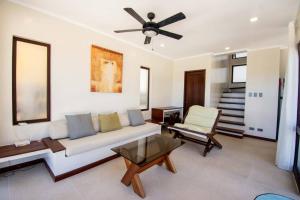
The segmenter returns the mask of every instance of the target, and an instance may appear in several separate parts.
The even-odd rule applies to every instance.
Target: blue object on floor
[[[262,194],[256,197],[255,200],[294,200],[292,199],[291,198],[276,194],[268,193],[264,194]]]

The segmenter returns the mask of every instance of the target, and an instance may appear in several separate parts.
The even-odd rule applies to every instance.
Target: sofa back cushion
[[[101,132],[106,132],[120,129],[122,128],[119,117],[118,113],[114,112],[116,113],[108,114],[99,114],[99,121]]]
[[[145,124],[145,121],[142,114],[141,110],[137,109],[133,110],[128,110],[128,116],[130,123],[131,126],[137,126]]]
[[[93,126],[93,123],[92,118],[90,113],[88,114],[70,115],[66,115],[67,124],[69,137],[71,139],[77,139],[83,137],[94,135],[96,134],[96,132]]]
[[[67,124],[66,120],[59,120],[55,121],[52,121],[49,126],[49,134],[52,140],[53,139],[59,139],[66,138],[68,137],[68,133]]]
[[[49,134],[52,140],[53,139],[59,139],[68,138],[69,136],[67,124],[67,121],[65,120],[57,120],[55,121],[51,121],[50,125],[49,126]],[[92,116],[92,121],[94,129],[97,132],[101,131],[100,130],[99,124],[98,115],[94,116]]]
[[[119,114],[119,117],[122,128],[123,127],[129,126],[130,124],[129,120],[128,115],[127,113],[122,113],[124,114]]]
[[[96,132],[100,132],[100,126],[99,122],[98,115],[94,115],[96,116],[92,116],[92,121],[94,129]]]

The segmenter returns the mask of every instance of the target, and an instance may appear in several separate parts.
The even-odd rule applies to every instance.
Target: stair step
[[[217,133],[220,134],[228,136],[242,139],[243,138],[243,134],[228,132],[226,131],[216,130]]]
[[[231,110],[240,111],[244,111],[245,109],[238,108],[234,108],[222,107],[217,107],[218,109]]]
[[[228,103],[228,102],[231,103],[229,102],[238,103],[245,103],[245,99],[241,99],[231,98],[223,98],[221,97],[219,101],[221,102]]]
[[[245,105],[237,104],[230,104],[224,103],[226,104],[220,103],[219,102],[218,107],[226,108],[235,109],[244,109],[245,107]]]
[[[220,123],[232,124],[235,125],[244,126],[246,125],[242,122],[233,121],[229,120],[221,120],[223,119],[219,120]]]
[[[225,91],[222,93],[245,93],[245,91]]]
[[[245,95],[247,95],[243,92],[224,92],[221,97],[227,97],[232,98],[236,97],[245,98]]]
[[[223,109],[222,112],[222,113],[227,114],[241,115],[245,115],[245,112],[244,111],[230,110]]]
[[[229,123],[224,123],[219,121],[217,125],[217,126],[226,128],[230,128],[234,129],[243,130],[244,131],[245,130],[245,126],[238,125]]]
[[[247,87],[244,86],[242,87],[229,87],[229,89],[245,89]]]
[[[228,88],[228,90],[226,90],[223,92],[227,91],[228,92],[232,92],[237,93],[238,92],[245,93],[246,89],[245,87],[230,87],[232,88]]]
[[[221,101],[218,103],[227,104],[234,104],[241,105],[245,105],[245,103],[239,102],[227,102]]]
[[[217,130],[231,132],[239,134],[243,134],[244,132],[244,130],[242,130],[230,128],[218,126],[216,128]]]
[[[245,99],[245,97],[233,97],[223,96],[220,98],[224,98],[237,99]]]
[[[235,117],[225,116],[221,115],[219,120],[227,120],[231,121],[244,123],[244,119],[243,118],[239,118]]]
[[[234,117],[240,118],[244,118],[244,115],[230,114],[224,113],[220,114],[223,116]]]

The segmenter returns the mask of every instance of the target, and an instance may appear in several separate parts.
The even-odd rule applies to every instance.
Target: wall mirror
[[[12,81],[12,93],[13,115],[13,124],[15,125],[21,123],[33,123],[37,122],[50,121],[50,49],[51,51],[50,44],[35,41],[14,36],[13,38]]]
[[[142,111],[146,111],[149,110],[149,99],[150,75],[150,68],[144,67],[140,67],[140,108]]]

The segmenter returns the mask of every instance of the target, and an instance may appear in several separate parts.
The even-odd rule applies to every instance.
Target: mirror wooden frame
[[[147,108],[141,109],[141,111],[148,111],[150,106],[150,68],[142,66],[141,65],[140,69],[147,70],[148,74],[148,75],[147,79],[148,77],[147,86],[148,86],[147,89]]]
[[[13,36],[12,55],[12,109],[13,125],[16,125],[20,123],[35,123],[49,121],[51,120],[51,93],[50,89],[51,81],[50,71],[51,59],[51,45],[46,43],[36,41],[15,36]],[[46,89],[46,95],[47,93],[46,101],[47,99],[46,108],[47,112],[46,114],[46,118],[26,120],[18,120],[17,117],[17,42],[22,42],[37,45],[39,45],[47,48],[47,76],[46,74],[47,79],[46,84],[47,84]]]

